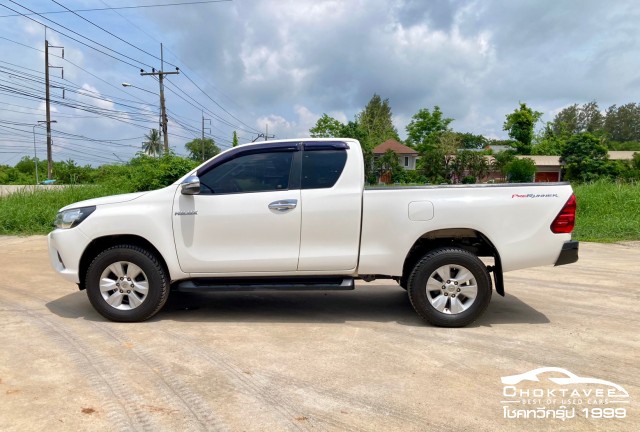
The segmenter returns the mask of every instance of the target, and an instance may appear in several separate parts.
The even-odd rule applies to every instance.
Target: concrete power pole
[[[52,179],[53,171],[52,144],[51,127],[51,123],[57,122],[51,120],[50,105],[50,88],[49,71],[50,67],[55,67],[49,65],[49,48],[62,48],[62,58],[64,58],[64,48],[62,47],[49,45],[48,40],[45,39],[45,91],[46,120],[47,142],[47,177],[50,181]]]
[[[161,131],[163,135],[164,141],[164,150],[165,154],[169,152],[168,131],[168,125],[167,127],[168,119],[166,113],[165,101],[164,92],[164,75],[179,74],[179,68],[176,67],[176,71],[170,72],[164,72],[163,69],[164,65],[163,58],[163,45],[161,42],[161,67],[159,71],[152,69],[152,72],[145,72],[141,69],[140,75],[143,76],[149,75],[158,76],[159,82],[161,117]]]
[[[268,122],[265,126],[265,134],[263,136],[265,141],[266,141],[270,138],[275,138],[275,135],[269,135],[268,132]]]
[[[206,160],[205,159],[205,129],[208,129],[210,134],[211,132],[211,128],[205,128],[205,121],[208,121],[210,125],[211,124],[211,120],[209,119],[205,119],[204,117],[204,113],[202,110],[202,136],[201,140],[202,152],[202,161]]]

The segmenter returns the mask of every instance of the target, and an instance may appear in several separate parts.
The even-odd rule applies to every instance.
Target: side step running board
[[[353,278],[347,277],[317,278],[306,278],[302,277],[290,278],[282,277],[284,278],[241,278],[243,279],[221,278],[191,279],[178,282],[174,284],[173,289],[177,291],[184,292],[217,291],[303,291],[326,290],[353,290],[355,286]]]

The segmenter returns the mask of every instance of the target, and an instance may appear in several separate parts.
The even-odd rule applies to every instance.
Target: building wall
[[[560,181],[560,172],[555,171],[537,171],[535,174],[535,182],[556,182]]]
[[[401,166],[406,170],[415,170],[416,166],[417,156],[413,155],[399,155],[399,161]]]

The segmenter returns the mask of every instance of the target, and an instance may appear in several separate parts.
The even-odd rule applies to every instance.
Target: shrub
[[[505,173],[506,171],[508,181],[515,183],[532,182],[536,171],[536,167],[534,161],[529,158],[523,158],[521,159],[515,159],[508,163],[505,168]]]

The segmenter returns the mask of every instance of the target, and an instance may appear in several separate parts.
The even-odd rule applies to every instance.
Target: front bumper
[[[80,259],[89,241],[88,237],[86,236],[77,227],[69,229],[57,229],[48,234],[49,257],[52,267],[64,278],[75,283],[79,283],[79,269]]]
[[[566,241],[563,245],[560,254],[555,263],[555,266],[565,265],[577,262],[578,258],[579,242],[571,240],[572,241]]]

